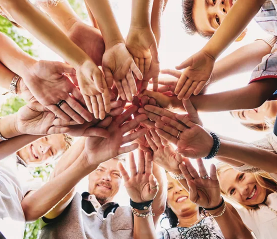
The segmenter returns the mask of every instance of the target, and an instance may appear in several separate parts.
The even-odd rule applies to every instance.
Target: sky
[[[159,56],[161,64],[161,69],[170,68],[174,69],[174,67],[202,48],[207,41],[199,36],[190,36],[185,33],[181,21],[182,17],[181,6],[181,0],[169,0],[169,1],[162,18],[162,33],[159,51]],[[262,138],[265,134],[252,131],[244,127],[230,116],[229,112],[222,112],[218,113],[201,113],[200,115],[205,127],[222,135],[248,142]],[[126,37],[128,32],[130,22],[131,10],[131,0],[111,0],[112,7],[121,31],[124,37]],[[221,82],[216,84],[209,89],[209,93],[225,91],[245,86],[249,80],[251,72],[247,73],[241,74],[228,78]],[[267,36],[267,34],[260,29],[255,22],[251,22],[247,28],[248,30],[245,39],[239,43],[234,43],[223,53],[221,57],[225,56],[240,47],[257,39]],[[40,58],[46,60],[60,60],[62,59],[46,47],[41,44],[38,46]],[[123,190],[117,197],[122,203],[128,205],[128,198]],[[78,191],[84,191],[87,186],[87,179],[85,179],[78,185]],[[6,96],[0,96],[0,104],[5,100]],[[214,162],[212,159],[207,165]]]

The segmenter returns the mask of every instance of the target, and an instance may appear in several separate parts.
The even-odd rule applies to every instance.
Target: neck
[[[199,214],[198,210],[193,213],[179,216],[178,217],[179,222],[178,227],[190,227],[192,226],[200,220],[201,218]]]

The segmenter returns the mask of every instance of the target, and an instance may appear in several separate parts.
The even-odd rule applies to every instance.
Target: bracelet
[[[204,210],[215,210],[219,208],[223,205],[224,201],[223,197],[221,197],[222,199],[221,203],[217,206],[212,208],[204,208]]]
[[[147,211],[149,212],[140,213],[135,210],[137,209],[131,208],[132,212],[135,216],[145,218],[149,216],[155,216],[155,214],[151,211],[153,210]]]
[[[21,77],[17,75],[15,75],[12,80],[10,84],[10,88],[8,89],[10,89],[10,93],[15,94],[17,93],[17,84],[19,80],[20,78],[21,80]]]
[[[8,138],[5,138],[1,133],[0,131],[0,138],[3,142],[4,141],[8,140]],[[1,120],[1,116],[0,118]]]
[[[206,159],[210,159],[214,157],[215,157],[219,150],[220,146],[220,139],[215,133],[211,132],[210,133],[210,134],[213,138],[213,146],[209,154],[205,157],[203,158]]]
[[[224,203],[224,207],[222,211],[219,215],[215,215],[209,214],[214,218],[216,218],[221,216],[225,213],[226,209],[226,203]]]
[[[168,173],[173,179],[177,180],[181,180],[185,179],[184,175],[182,174],[177,174],[172,172],[168,172]]]
[[[150,208],[152,204],[153,200],[147,201],[148,202],[137,203],[133,201],[130,199],[130,206],[135,209],[140,210],[146,210]]]

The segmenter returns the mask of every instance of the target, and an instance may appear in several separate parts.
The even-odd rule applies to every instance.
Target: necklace
[[[202,219],[203,221],[203,217],[199,218],[201,219],[198,219],[194,222],[190,224],[189,225],[187,228],[191,227],[196,224],[198,224]],[[179,227],[179,223],[178,222],[177,227]]]

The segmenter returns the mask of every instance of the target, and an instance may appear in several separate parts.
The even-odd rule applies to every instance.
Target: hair
[[[273,128],[275,122],[275,118],[269,119],[271,118],[265,117],[263,123],[252,123],[244,122],[240,122],[241,124],[242,125],[251,130],[254,130],[260,132],[267,131]],[[233,118],[234,116],[232,112],[234,111],[230,111],[230,115],[231,114]]]
[[[66,143],[66,147],[65,151],[69,149],[72,145],[73,141],[73,137],[72,137],[67,134],[63,134],[65,143]]]
[[[184,25],[185,30],[187,34],[192,35],[193,35],[196,33],[197,33],[201,36],[208,39],[212,37],[213,33],[208,33],[199,31],[196,27],[193,18],[193,13],[192,13],[194,5],[194,0],[182,0],[182,22]]]
[[[277,182],[271,177],[269,173],[261,171],[257,171],[259,172],[252,172],[252,173],[257,181],[257,182],[261,187],[266,189],[270,191],[270,192],[274,192],[277,191]],[[225,171],[233,168],[232,166],[226,163],[220,162],[218,164],[217,162],[216,168],[218,179],[220,175],[220,174]],[[240,205],[248,209],[258,209],[259,207],[258,205],[252,206],[241,205],[243,204]],[[233,201],[234,201],[233,199],[226,195],[226,194],[221,188],[221,193],[226,197]]]

